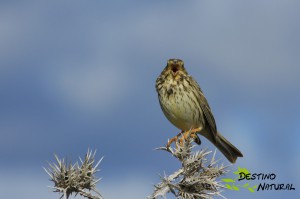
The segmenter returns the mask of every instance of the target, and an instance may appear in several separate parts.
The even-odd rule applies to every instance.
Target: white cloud
[[[74,63],[70,60],[65,60],[60,63],[55,63],[56,65],[43,73],[44,80],[49,89],[52,90],[53,94],[65,103],[73,108],[90,111],[99,111],[106,110],[113,107],[116,103],[120,103],[121,99],[126,99],[126,94],[130,88],[130,80],[128,72],[125,69],[120,63],[112,62],[105,62],[102,60],[96,60],[89,62],[81,63],[82,65],[74,60]]]
[[[267,4],[255,2],[250,4],[248,9],[242,5],[236,6],[233,4],[230,6],[219,5],[218,12],[212,12],[206,11],[205,18],[210,19],[209,23],[205,23],[201,31],[196,31],[192,38],[196,38],[196,34],[202,35],[202,39],[199,40],[200,45],[195,52],[199,53],[217,67],[213,69],[218,75],[218,73],[226,79],[230,79],[243,85],[248,88],[260,86],[267,86],[272,87],[280,85],[293,86],[298,79],[295,74],[298,70],[297,64],[300,58],[293,56],[293,50],[290,43],[290,35],[293,35],[295,19],[293,15],[289,14],[291,12],[296,12],[289,3],[281,1]]]
[[[239,3],[235,1],[224,2],[200,1],[195,1],[191,3],[180,3],[172,5],[164,4],[154,4],[149,8],[134,9],[126,15],[108,17],[106,21],[97,22],[97,19],[89,15],[80,15],[80,20],[88,23],[80,23],[88,34],[88,48],[97,54],[122,59],[128,57],[132,58],[131,54],[143,52],[143,56],[151,58],[160,57],[167,58],[177,56],[184,58],[188,62],[199,64],[204,62],[214,65],[213,71],[217,74],[223,74],[217,77],[236,82],[249,89],[262,85],[271,87],[280,86],[290,86],[295,87],[298,79],[297,75],[299,71],[298,67],[299,59],[294,52],[293,42],[300,42],[290,39],[294,35],[297,12],[296,8],[298,3],[294,1],[278,1],[266,2],[258,1]],[[25,13],[2,14],[4,29],[0,36],[2,51],[8,54],[23,46],[14,44],[23,44],[20,40],[25,35],[27,40],[36,35],[25,33],[43,28],[51,30],[56,23],[46,26],[42,20],[35,20],[41,16],[48,16],[46,20],[49,24],[48,14],[42,14],[44,7],[39,11],[33,7],[29,7]],[[71,23],[68,27],[59,29],[65,37],[74,31],[77,24]],[[205,66],[197,66],[199,71]],[[51,10],[56,7],[52,4]],[[70,45],[69,41],[64,45]]]
[[[126,39],[125,44],[122,48],[129,48],[130,42],[126,43],[128,41],[134,41],[137,47],[149,54],[150,57],[172,57],[177,56],[182,57],[188,62],[199,64],[204,62],[214,66],[211,70],[215,73],[217,78],[221,81],[230,80],[240,85],[243,90],[249,89],[264,90],[267,88],[288,87],[297,88],[299,68],[299,57],[295,55],[295,50],[292,43],[297,41],[292,41],[290,36],[295,34],[295,16],[297,12],[293,3],[285,1],[279,1],[265,2],[258,1],[242,4],[234,2],[221,2],[203,1],[205,2],[183,5],[175,5],[170,8],[169,5],[165,5],[141,12],[138,18],[134,16],[126,16],[117,22],[113,21],[107,29],[113,32],[119,32],[123,30],[122,34],[118,35],[119,40]],[[209,66],[198,66],[197,70],[200,74],[201,69]]]
[[[27,7],[24,5],[23,9],[20,9],[19,6],[14,7],[10,6],[2,6],[0,9],[0,24],[1,28],[0,35],[0,70],[13,70],[11,69],[20,66],[13,65],[7,65],[5,60],[19,60],[20,54],[24,54],[27,48],[30,44],[31,34],[34,26],[33,25],[35,21],[34,14],[31,12],[29,15],[26,11]]]

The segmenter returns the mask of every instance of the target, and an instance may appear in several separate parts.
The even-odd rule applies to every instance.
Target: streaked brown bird
[[[237,157],[243,157],[242,153],[218,132],[214,117],[207,101],[198,83],[189,75],[184,67],[184,62],[179,59],[169,59],[167,65],[159,76],[156,81],[156,89],[162,111],[169,121],[175,126],[181,130],[179,134],[170,140],[167,145],[168,148],[172,142],[178,139],[178,137],[181,133],[185,137],[187,133],[191,133],[196,143],[201,144],[200,140],[197,135],[198,133],[204,136],[218,148],[231,163],[235,163]]]

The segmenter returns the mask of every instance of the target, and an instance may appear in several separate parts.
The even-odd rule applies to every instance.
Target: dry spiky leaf
[[[223,197],[220,193],[224,187],[217,179],[219,177],[227,172],[226,167],[221,164],[221,166],[216,165],[218,161],[215,160],[215,152],[212,156],[210,162],[207,158],[207,156],[212,153],[206,149],[194,152],[192,150],[194,147],[192,138],[188,138],[186,142],[184,139],[181,143],[178,141],[175,143],[176,147],[168,147],[170,148],[163,147],[157,148],[161,150],[166,150],[179,160],[182,164],[182,168],[181,168],[172,174],[168,176],[161,177],[161,182],[155,186],[154,193],[147,199],[155,199],[160,197],[165,198],[167,193],[172,193],[176,198],[181,199],[202,199],[211,198],[216,195]]]

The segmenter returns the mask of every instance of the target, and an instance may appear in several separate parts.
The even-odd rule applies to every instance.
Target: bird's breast
[[[162,109],[165,115],[170,122],[178,128],[182,130],[189,130],[192,128],[197,128],[203,126],[201,121],[202,121],[203,114],[200,107],[196,97],[192,91],[184,87],[184,84],[174,84],[170,83],[164,91],[162,88],[159,99]]]

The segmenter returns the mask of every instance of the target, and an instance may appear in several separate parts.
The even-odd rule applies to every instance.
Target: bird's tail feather
[[[235,163],[238,156],[239,157],[243,157],[243,154],[232,144],[225,138],[219,133],[218,132],[217,137],[215,143],[214,143],[215,145],[223,154],[231,163]]]

